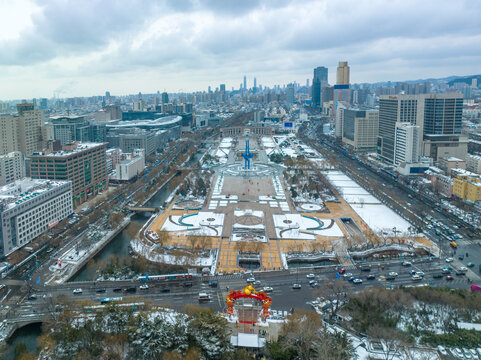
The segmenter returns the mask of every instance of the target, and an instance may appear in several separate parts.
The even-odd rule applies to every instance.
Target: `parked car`
[[[438,347],[438,351],[444,356],[447,356],[448,354],[446,350],[443,346],[439,345]]]

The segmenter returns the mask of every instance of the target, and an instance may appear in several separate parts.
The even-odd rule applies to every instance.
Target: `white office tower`
[[[394,164],[398,165],[402,163],[417,163],[419,156],[420,128],[419,126],[413,125],[410,123],[396,123],[395,132]]]

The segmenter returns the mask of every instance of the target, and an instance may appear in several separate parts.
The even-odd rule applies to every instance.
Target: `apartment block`
[[[371,151],[376,150],[377,141],[379,126],[379,111],[375,110],[360,110],[344,109],[342,119],[343,122],[342,127],[343,133],[342,138],[342,142],[352,146],[357,151]]]
[[[22,153],[18,151],[15,151],[5,155],[0,155],[0,186],[2,186],[19,179],[25,177],[25,163],[24,158]]]

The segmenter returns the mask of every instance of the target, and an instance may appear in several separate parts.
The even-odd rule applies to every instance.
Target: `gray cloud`
[[[74,84],[69,91],[73,94],[83,88],[98,91],[106,86],[97,79],[111,79],[112,83],[125,86],[126,81],[119,78],[127,77],[134,87],[153,88],[159,80],[166,79],[165,87],[198,89],[215,82],[230,82],[237,87],[244,73],[257,74],[258,80],[268,84],[304,80],[312,75],[312,68],[319,65],[330,66],[332,75],[338,60],[348,60],[351,65],[352,80],[361,82],[394,79],[407,79],[420,76],[430,77],[452,68],[444,75],[469,73],[477,71],[481,55],[481,21],[481,2],[428,0],[422,2],[410,0],[383,1],[379,0],[304,0],[250,0],[246,1],[204,0],[154,2],[138,0],[116,1],[91,1],[55,0],[46,2],[38,0],[41,11],[32,17],[32,27],[24,31],[19,39],[0,42],[0,70],[11,80],[20,72],[27,70],[54,90],[63,83]]]

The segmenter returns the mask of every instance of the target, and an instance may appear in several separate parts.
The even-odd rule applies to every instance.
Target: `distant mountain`
[[[480,75],[458,76],[454,75],[442,78],[432,78],[412,80],[398,81],[391,81],[390,84],[403,83],[407,83],[412,84],[428,82],[434,83],[437,82],[447,82],[451,86],[456,82],[463,82],[471,85],[471,81],[474,77],[478,79],[478,84],[481,84],[481,73]],[[382,82],[373,83],[376,85],[387,86],[389,82],[384,81]]]

